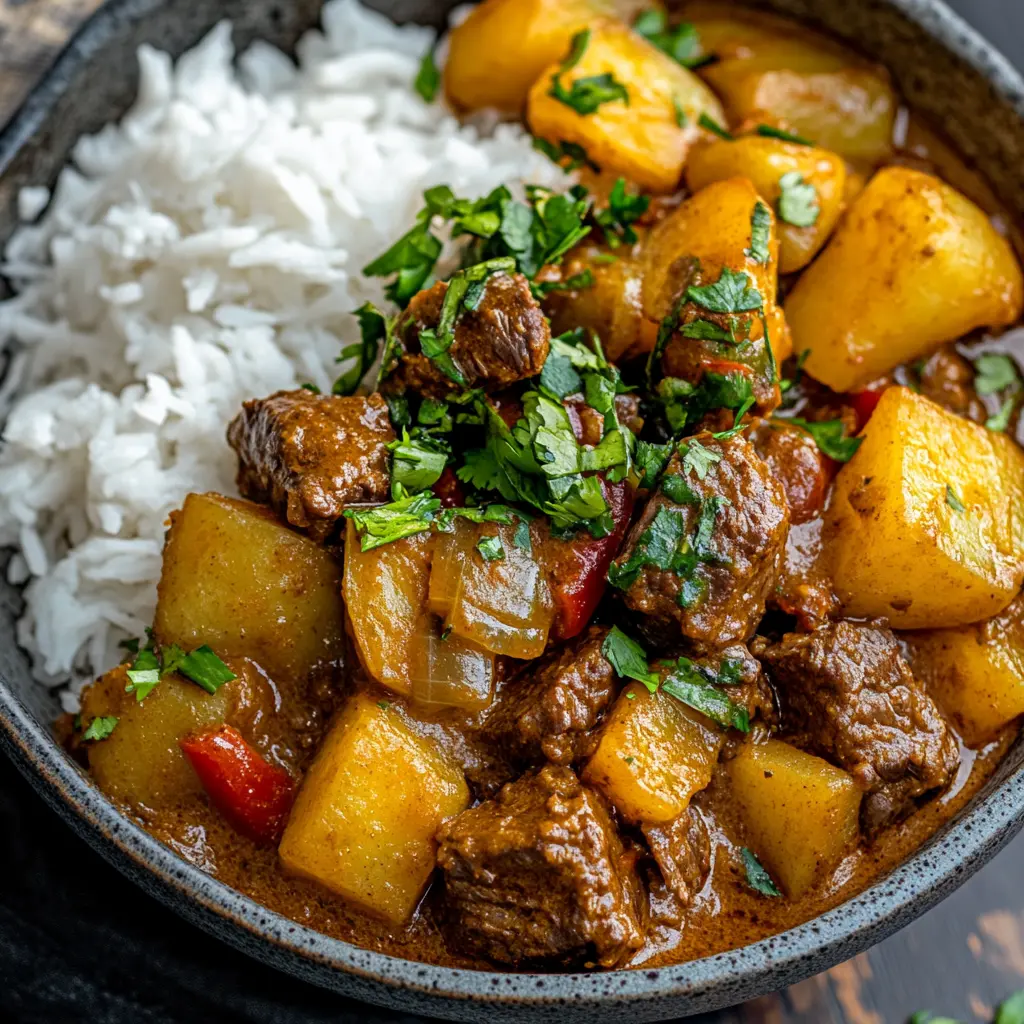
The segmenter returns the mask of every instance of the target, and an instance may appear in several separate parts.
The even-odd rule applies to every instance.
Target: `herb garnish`
[[[555,144],[541,137],[533,137],[533,147],[547,156],[555,163],[563,167],[568,173],[585,166],[597,173],[602,169],[593,161],[589,157],[584,147],[580,144],[563,141]]]
[[[650,671],[646,653],[640,645],[616,626],[611,629],[602,644],[602,653],[615,670],[619,677],[633,679],[643,683],[651,693],[655,692],[659,684],[659,678],[657,674]]]
[[[621,244],[635,244],[639,238],[630,226],[643,216],[649,208],[650,200],[647,196],[627,192],[625,179],[620,177],[615,182],[609,195],[608,206],[594,211],[594,219],[604,232],[606,242],[614,248]]]
[[[759,124],[756,130],[758,135],[804,146],[811,147],[814,143],[801,136],[776,127],[764,124]]]
[[[797,227],[804,228],[812,226],[818,221],[821,211],[817,190],[813,184],[805,182],[803,175],[796,170],[783,174],[779,181],[781,192],[778,202],[778,210],[780,218],[787,223]]]
[[[478,551],[483,559],[488,562],[492,561],[503,560],[505,557],[505,552],[500,537],[494,535],[482,537],[476,545]]]
[[[764,300],[751,277],[745,272],[737,272],[726,266],[716,282],[702,286],[689,286],[685,294],[688,300],[709,311],[721,314],[760,311],[764,305]]]
[[[84,732],[82,737],[84,741],[96,742],[104,740],[110,736],[120,719],[114,716],[106,716],[104,717],[94,717]]]
[[[770,208],[760,199],[756,202],[751,219],[751,246],[745,254],[759,264],[768,264],[770,257],[769,245],[772,219]]]
[[[358,388],[363,378],[377,359],[380,343],[387,341],[393,329],[393,322],[371,303],[367,302],[352,313],[358,320],[362,341],[344,347],[336,361],[340,363],[350,359],[354,360],[352,366],[334,382],[332,393],[338,395],[353,395]]]
[[[961,514],[966,511],[966,507],[961,500],[951,485],[947,483],[945,495],[946,504],[956,513]]]
[[[813,422],[800,418],[778,419],[777,422],[790,424],[801,428],[811,435],[821,451],[830,458],[841,463],[848,462],[856,453],[864,439],[846,435],[846,426],[843,420],[839,419],[817,422]]]
[[[975,376],[975,388],[979,395],[987,396],[1009,391],[998,412],[986,420],[986,427],[995,432],[1005,432],[1008,428],[1015,409],[1024,394],[1024,386],[1017,365],[1009,355],[1002,353],[985,353],[974,360]]]
[[[433,102],[437,95],[441,80],[440,72],[437,66],[433,48],[429,48],[423,57],[414,82],[414,88],[427,104]]]
[[[125,687],[125,692],[134,694],[138,702],[144,701],[165,675],[177,672],[194,682],[209,693],[213,694],[226,682],[233,680],[237,677],[208,645],[203,645],[188,653],[177,644],[164,645],[157,649],[150,634],[146,646],[139,651],[132,665],[126,672],[129,681]]]
[[[735,136],[731,133],[716,120],[705,112],[701,112],[698,122],[699,126],[711,132],[726,141],[735,141]]]
[[[661,683],[662,690],[703,714],[724,728],[734,728],[745,733],[750,732],[750,721],[747,709],[733,702],[719,686],[738,682],[738,663],[726,658],[717,673],[684,657],[680,657],[674,662],[662,662],[666,666],[671,666],[671,670]]]
[[[684,22],[670,28],[666,13],[658,9],[649,9],[640,13],[633,24],[633,30],[644,37],[682,66],[691,70],[703,66],[712,61],[715,57],[703,53],[698,32],[693,24]]]
[[[365,552],[375,548],[430,529],[432,523],[441,507],[441,501],[427,491],[414,495],[404,495],[389,504],[366,509],[348,508],[342,515],[352,520],[360,540],[361,550]]]
[[[430,487],[439,479],[447,464],[449,452],[446,444],[428,437],[410,438],[409,432],[403,429],[402,438],[389,444],[388,448],[392,453],[392,497],[398,497],[405,493],[423,491]]]
[[[590,43],[591,29],[587,28],[573,36],[568,56],[553,77],[548,95],[569,107],[582,116],[593,114],[602,105],[620,100],[629,106],[629,94],[625,85],[614,78],[611,72],[575,79],[567,90],[561,77],[578,65]]]
[[[783,895],[767,871],[749,848],[743,847],[740,851],[746,874],[747,883],[752,889],[765,896],[776,897]]]

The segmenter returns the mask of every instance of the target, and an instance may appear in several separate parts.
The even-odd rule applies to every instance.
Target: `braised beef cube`
[[[938,350],[911,371],[916,373],[918,386],[921,394],[952,412],[981,424],[985,423],[989,415],[984,402],[975,389],[975,372],[972,364],[949,345]]]
[[[549,765],[504,787],[498,797],[463,812],[440,829],[438,862],[444,873],[446,926],[452,945],[467,954],[510,965],[577,966],[591,961],[609,968],[624,963],[643,943],[638,907],[641,889],[635,870],[635,853],[626,850],[599,795],[583,786],[569,768]]]
[[[920,798],[949,784],[960,762],[957,743],[934,703],[913,676],[890,629],[880,625],[844,621],[825,625],[808,634],[788,634],[778,643],[755,649],[764,662],[777,690],[785,728],[796,745],[824,757],[851,773],[867,795],[862,805],[861,824],[868,836],[911,813]]]
[[[456,322],[453,342],[447,353],[467,388],[482,388],[488,391],[496,391],[539,374],[547,357],[550,343],[550,327],[522,274],[496,273],[487,278],[479,303],[474,309],[463,309]],[[461,385],[420,350],[420,331],[438,328],[448,284],[439,282],[414,296],[397,330],[404,347],[397,366],[387,377],[383,389],[394,392],[412,391],[427,397],[442,399]]]
[[[591,626],[579,638],[547,655],[506,686],[487,717],[484,729],[485,737],[510,759],[519,763],[532,763],[546,759],[554,764],[568,765],[589,755],[596,745],[596,728],[619,689],[615,672],[600,649],[608,631],[606,627]]]
[[[625,603],[642,617],[642,629],[665,643],[679,634],[700,646],[719,646],[750,638],[764,614],[767,597],[773,590],[783,559],[789,528],[789,516],[785,492],[754,448],[742,435],[717,441],[708,433],[682,443],[667,465],[660,484],[611,569],[608,579],[625,592]]]
[[[771,475],[782,484],[789,505],[791,524],[798,525],[810,521],[821,513],[834,472],[832,463],[824,455],[811,435],[798,427],[775,421],[763,421],[751,431],[750,438],[759,454],[767,464]]]
[[[643,824],[642,831],[657,867],[658,875],[651,887],[652,921],[677,926],[707,880],[711,865],[711,843],[707,827],[699,809],[692,805],[677,818],[665,825]]]
[[[732,702],[747,711],[750,721],[758,718],[773,724],[777,717],[772,689],[759,661],[753,656],[745,644],[734,644],[721,649],[694,657],[693,662],[700,669],[706,670]]]
[[[228,429],[228,441],[239,457],[238,486],[244,496],[273,506],[292,525],[306,530],[319,542],[332,534],[343,511],[349,505],[388,501],[390,484],[388,444],[395,440],[386,403],[377,393],[364,398],[321,395],[303,389],[279,392],[266,398],[247,401]]]

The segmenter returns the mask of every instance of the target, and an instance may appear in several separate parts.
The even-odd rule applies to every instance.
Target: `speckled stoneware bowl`
[[[132,879],[187,918],[265,963],[343,994],[408,1011],[461,1020],[513,1021],[649,1021],[707,1011],[786,986],[852,956],[914,919],[948,894],[998,851],[1024,825],[1024,741],[1018,741],[993,779],[970,806],[895,872],[856,898],[801,927],[740,950],[672,968],[558,976],[469,972],[421,965],[365,951],[315,933],[269,911],[202,873],[122,817],[51,739],[50,724],[58,709],[53,697],[33,682],[14,636],[20,601],[18,590],[0,582],[0,743],[46,800],[69,824]],[[135,49],[143,42],[180,54],[223,17],[233,20],[239,45],[261,36],[287,49],[317,19],[319,0],[110,0],[79,34],[0,138],[0,239],[6,239],[15,224],[15,195],[21,185],[52,182],[76,138],[124,112],[135,92]],[[1024,222],[1024,83],[1004,59],[937,0],[756,0],[756,6],[777,10],[825,27],[891,68],[909,102],[943,130],[987,176],[1011,211]],[[452,4],[449,0],[376,0],[375,5],[397,19],[439,23]]]

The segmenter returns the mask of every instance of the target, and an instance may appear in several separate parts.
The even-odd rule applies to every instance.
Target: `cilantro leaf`
[[[617,80],[611,72],[574,79],[566,89],[561,77],[578,64],[589,45],[592,30],[588,28],[573,37],[569,55],[552,79],[548,95],[572,109],[581,116],[593,114],[602,105],[620,100],[628,106],[630,101],[629,93],[625,85]]]
[[[494,535],[482,537],[476,546],[482,558],[486,561],[504,560],[505,556],[505,552],[500,537]]]
[[[682,66],[691,69],[697,68],[709,62],[713,58],[703,53],[698,31],[693,24],[685,22],[669,28],[665,12],[657,9],[647,9],[638,16],[633,25],[633,30],[644,37]]]
[[[433,102],[437,95],[441,81],[441,75],[435,60],[434,49],[430,48],[426,52],[423,57],[414,82],[414,88],[427,104]]]
[[[493,451],[489,448],[468,450],[465,454],[463,465],[457,469],[456,474],[459,480],[478,490],[497,490],[500,476],[500,471]]]
[[[620,678],[630,678],[643,683],[651,693],[657,691],[659,680],[657,674],[650,671],[646,653],[638,643],[614,625],[602,643],[602,653],[612,666]]]
[[[755,204],[751,220],[751,246],[745,253],[758,264],[768,264],[770,257],[770,251],[769,246],[772,218],[770,209],[760,198]]]
[[[332,393],[336,395],[352,395],[358,388],[363,378],[377,358],[381,342],[389,339],[393,330],[393,322],[372,303],[368,302],[353,312],[359,323],[362,341],[344,347],[336,361],[343,362],[349,359],[354,359],[353,366],[334,382]]]
[[[827,456],[838,462],[844,463],[850,461],[863,442],[863,438],[847,436],[845,424],[841,419],[818,422],[811,422],[801,418],[791,418],[779,421],[797,426],[805,430],[815,441],[821,451]]]
[[[694,473],[700,481],[705,480],[712,467],[722,461],[722,455],[707,448],[696,440],[692,440],[679,446],[682,466],[686,473]]]
[[[440,477],[446,467],[448,458],[447,445],[427,438],[410,439],[408,432],[403,430],[402,439],[389,443],[388,448],[392,453],[392,495],[397,498],[402,493],[423,491],[432,486]]]
[[[756,130],[758,135],[779,140],[809,147],[814,145],[814,143],[801,136],[776,127],[764,124],[759,124]]]
[[[533,137],[533,147],[547,156],[555,163],[563,167],[564,171],[571,172],[585,166],[599,174],[601,167],[591,160],[586,150],[582,145],[561,140],[557,145],[540,137]]]
[[[779,181],[781,193],[778,203],[779,216],[785,222],[794,226],[804,228],[812,226],[817,222],[821,209],[817,190],[814,185],[806,182],[800,172],[793,171],[782,175]]]
[[[613,562],[607,574],[608,583],[619,589],[627,590],[635,583],[646,566],[651,565],[662,570],[671,570],[680,574],[691,572],[696,562],[686,535],[686,525],[681,512],[666,505],[659,505],[651,524],[644,532],[627,560],[621,564]]]
[[[945,498],[947,504],[955,513],[962,514],[966,511],[966,507],[961,500],[951,485],[947,483],[946,487]]]
[[[1020,387],[1022,382],[1016,363],[1009,355],[1002,353],[985,353],[974,360],[975,378],[975,388],[979,395],[985,396],[999,393],[1008,387]]]
[[[1024,1024],[1024,989],[1013,994],[999,1006],[994,1024]]]
[[[679,329],[679,333],[684,337],[696,340],[707,340],[733,344],[737,341],[732,332],[711,321],[698,319],[685,324]]]
[[[550,351],[540,375],[540,384],[547,390],[560,399],[581,392],[583,386],[581,378],[568,358],[554,351]]]
[[[94,717],[83,733],[83,740],[92,742],[96,742],[104,740],[110,736],[120,719],[114,716],[106,716],[104,717]]]
[[[1019,398],[1015,395],[1008,398],[1004,401],[998,413],[988,418],[985,424],[986,428],[994,432],[1005,432],[1008,428]]]
[[[673,446],[669,444],[659,444],[643,441],[638,441],[635,456],[635,463],[640,480],[639,487],[652,490],[656,485],[672,453]]]
[[[666,378],[659,382],[656,393],[662,403],[669,426],[678,435],[697,422],[708,412],[719,409],[746,411],[753,406],[753,390],[749,378],[741,372],[722,374],[708,371],[704,374],[698,387],[678,378]]]
[[[542,298],[554,292],[582,290],[593,287],[594,283],[593,271],[587,268],[582,271],[563,280],[534,282],[530,285],[535,297]]]
[[[342,515],[352,520],[360,539],[361,550],[365,552],[388,543],[428,530],[441,506],[440,500],[427,491],[416,495],[405,496],[388,504],[367,509],[349,508]]]
[[[708,717],[725,728],[734,728],[745,733],[750,731],[749,714],[745,708],[733,702],[726,692],[717,685],[721,680],[721,675],[696,664],[688,658],[680,657],[673,663],[663,663],[671,667],[668,675],[663,678],[661,685],[662,690]]]
[[[159,682],[162,674],[160,662],[153,647],[148,646],[138,652],[131,668],[127,670],[127,677],[129,681],[125,688],[126,692],[134,693],[138,701],[143,701],[152,691]]]
[[[746,875],[747,883],[752,889],[765,896],[776,897],[783,895],[767,871],[760,863],[755,855],[749,848],[743,847],[740,851]]]
[[[701,128],[711,132],[726,141],[735,141],[735,136],[706,112],[701,112],[698,123]]]
[[[236,676],[208,645],[203,645],[178,660],[176,670],[182,675],[194,682],[207,692],[213,695],[225,683],[234,680]]]
[[[430,232],[430,220],[433,215],[429,208],[421,212],[417,224],[412,228],[384,253],[361,270],[363,274],[370,277],[385,277],[397,275],[385,290],[386,297],[403,308],[415,294],[421,290],[432,273],[443,248],[441,241]]]
[[[689,286],[685,294],[687,299],[700,307],[716,313],[735,313],[759,311],[763,308],[764,300],[751,277],[746,272],[737,272],[725,266],[717,282],[703,286]]]
[[[638,237],[631,226],[647,212],[650,202],[650,197],[640,194],[632,194],[627,191],[625,178],[619,177],[615,182],[608,197],[608,206],[594,213],[594,219],[603,230],[607,243],[613,247],[623,244],[636,244]]]
[[[698,496],[689,486],[681,474],[667,474],[661,480],[661,493],[675,504],[680,505],[684,504],[693,505],[697,504],[701,501]]]

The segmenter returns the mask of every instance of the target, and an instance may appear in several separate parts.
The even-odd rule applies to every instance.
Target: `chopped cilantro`
[[[637,17],[633,25],[634,31],[648,39],[651,43],[685,68],[692,69],[700,67],[709,62],[713,58],[703,53],[698,32],[693,24],[685,22],[669,27],[667,17],[664,11],[652,8],[644,11]]]
[[[998,413],[988,418],[985,424],[986,428],[994,432],[1005,432],[1008,428],[1018,401],[1017,396],[1011,396],[1004,401]]]
[[[673,503],[679,505],[694,505],[699,504],[700,498],[688,485],[682,475],[674,473],[665,475],[661,482],[661,493]]]
[[[428,103],[434,102],[441,82],[441,75],[436,63],[433,48],[429,48],[425,53],[420,64],[414,83],[415,91]]]
[[[591,288],[594,284],[593,272],[588,268],[563,280],[551,281],[533,282],[531,286],[534,295],[540,299],[553,292],[581,290]]]
[[[759,198],[754,207],[751,219],[751,246],[745,253],[758,264],[768,264],[770,257],[769,245],[772,219],[771,209]]]
[[[503,560],[505,557],[505,552],[500,539],[498,536],[485,536],[480,539],[476,547],[482,558],[486,561],[492,561]]]
[[[694,473],[700,481],[705,480],[712,467],[722,461],[722,455],[707,448],[695,439],[680,445],[679,449],[683,469],[687,473]]]
[[[666,378],[658,383],[657,394],[663,404],[667,421],[674,432],[680,434],[697,422],[708,412],[718,409],[731,409],[739,412],[749,410],[753,403],[753,393],[750,381],[745,374],[738,372],[723,374],[706,371],[697,387],[677,378]]]
[[[723,431],[713,433],[712,436],[715,440],[728,440],[735,436],[749,425],[742,422],[744,417],[756,403],[752,393],[735,412],[733,427]]]
[[[711,321],[701,319],[697,319],[685,324],[679,329],[679,333],[684,337],[696,340],[707,340],[730,344],[734,344],[738,341],[732,329],[728,330]]]
[[[994,1024],[1024,1024],[1024,989],[1015,993],[1002,1003],[998,1009]]]
[[[571,172],[585,166],[598,173],[601,168],[590,159],[584,147],[576,143],[561,141],[557,145],[539,136],[533,138],[533,147],[547,156],[555,163],[561,165],[566,172]]]
[[[136,638],[125,638],[118,642],[118,647],[132,654],[137,654],[139,651],[139,640]]]
[[[975,378],[975,388],[979,395],[985,396],[999,393],[1007,388],[1021,386],[1021,378],[1016,363],[1009,355],[1001,353],[985,353],[974,360]]]
[[[961,514],[966,511],[966,507],[956,493],[951,485],[947,483],[946,487],[945,498],[947,505],[956,513]]]
[[[398,498],[401,494],[426,490],[439,479],[445,468],[448,458],[447,445],[429,438],[410,439],[408,432],[403,430],[402,439],[389,443],[388,448],[392,453],[392,496]]]
[[[367,302],[354,312],[360,327],[361,341],[344,347],[336,361],[340,363],[349,360],[354,360],[352,366],[334,382],[332,393],[338,395],[351,395],[357,390],[363,378],[377,358],[381,341],[387,342],[392,334],[394,323],[371,303]]]
[[[383,700],[377,701],[377,707],[382,710],[387,710],[390,706],[390,702]]]
[[[96,742],[104,740],[109,737],[118,723],[118,717],[112,716],[94,717],[83,733],[83,740],[92,742]]]
[[[717,673],[684,657],[680,657],[674,662],[662,663],[671,668],[660,684],[662,690],[703,714],[724,728],[734,728],[745,733],[750,731],[749,714],[745,708],[735,703],[722,688],[721,684],[735,681],[733,674],[734,670],[727,660]]]
[[[657,691],[659,680],[657,674],[650,671],[646,653],[639,643],[631,638],[615,625],[608,634],[602,644],[602,653],[615,670],[619,677],[633,679],[643,683],[651,693]]]
[[[675,120],[678,127],[683,128],[687,126],[689,120],[686,112],[681,103],[677,94],[673,93],[672,99],[673,105],[673,111],[675,116]]]
[[[813,226],[817,221],[821,211],[817,190],[814,185],[806,182],[800,172],[793,171],[782,175],[779,181],[781,193],[778,203],[778,210],[780,218],[787,223],[802,228]]]
[[[776,127],[764,124],[759,124],[756,130],[758,135],[764,137],[777,139],[783,141],[805,146],[814,146],[812,142],[801,136]]]
[[[568,55],[554,76],[548,95],[569,107],[582,116],[593,114],[602,105],[620,100],[629,106],[629,94],[625,85],[614,78],[611,72],[580,78],[573,81],[567,89],[561,78],[579,63],[590,43],[591,31],[588,27],[573,37]]]
[[[398,305],[404,307],[414,295],[423,288],[431,274],[443,248],[441,241],[429,232],[430,222],[436,212],[428,206],[420,213],[417,223],[383,254],[362,269],[364,275],[372,277],[397,276],[385,289],[386,296]]]
[[[213,695],[224,683],[234,680],[236,676],[208,645],[203,645],[178,660],[175,667],[179,673],[194,682],[207,692]]]
[[[735,137],[724,127],[706,112],[701,112],[698,123],[704,129],[711,132],[726,141],[735,141]]]
[[[780,897],[781,892],[767,871],[749,848],[743,847],[740,851],[746,875],[747,883],[752,889],[765,896]]]
[[[845,423],[840,419],[817,422],[813,422],[800,418],[792,418],[779,421],[800,427],[810,435],[824,454],[835,461],[844,463],[849,461],[856,453],[864,439],[857,437],[851,437],[846,434]]]
[[[366,509],[350,508],[345,510],[343,515],[352,520],[359,536],[361,548],[364,552],[429,529],[441,505],[440,499],[435,498],[428,491],[415,495],[407,495],[389,504]]]
[[[300,389],[308,391],[313,394],[321,394],[320,388],[314,382],[304,382],[300,385]]]
[[[127,670],[128,683],[125,688],[126,692],[134,693],[138,702],[143,701],[152,691],[159,682],[162,674],[160,661],[153,647],[149,646],[138,652],[131,668]]]
[[[621,244],[635,244],[639,238],[630,226],[641,218],[649,209],[650,199],[646,195],[628,193],[625,178],[618,177],[609,194],[607,207],[595,211],[594,219],[603,230],[607,243],[614,248]]]
[[[553,349],[549,353],[540,376],[540,385],[559,399],[581,392],[583,388],[582,380],[569,358]]]
[[[513,544],[518,548],[532,553],[532,542],[529,522],[524,518],[520,518],[513,536]]]
[[[623,590],[628,590],[640,576],[644,568],[649,565],[684,576],[692,574],[697,561],[686,533],[686,525],[682,512],[663,504],[658,507],[650,526],[645,530],[631,554],[622,564],[614,563],[610,566],[607,578],[611,585]]]
[[[652,490],[656,485],[672,453],[673,448],[672,444],[659,444],[643,441],[638,441],[635,456],[635,463],[639,477],[639,487]]]
[[[724,314],[759,311],[763,308],[764,300],[751,277],[746,272],[736,272],[726,266],[717,281],[705,286],[689,286],[685,294],[687,299],[697,305],[711,312]]]

